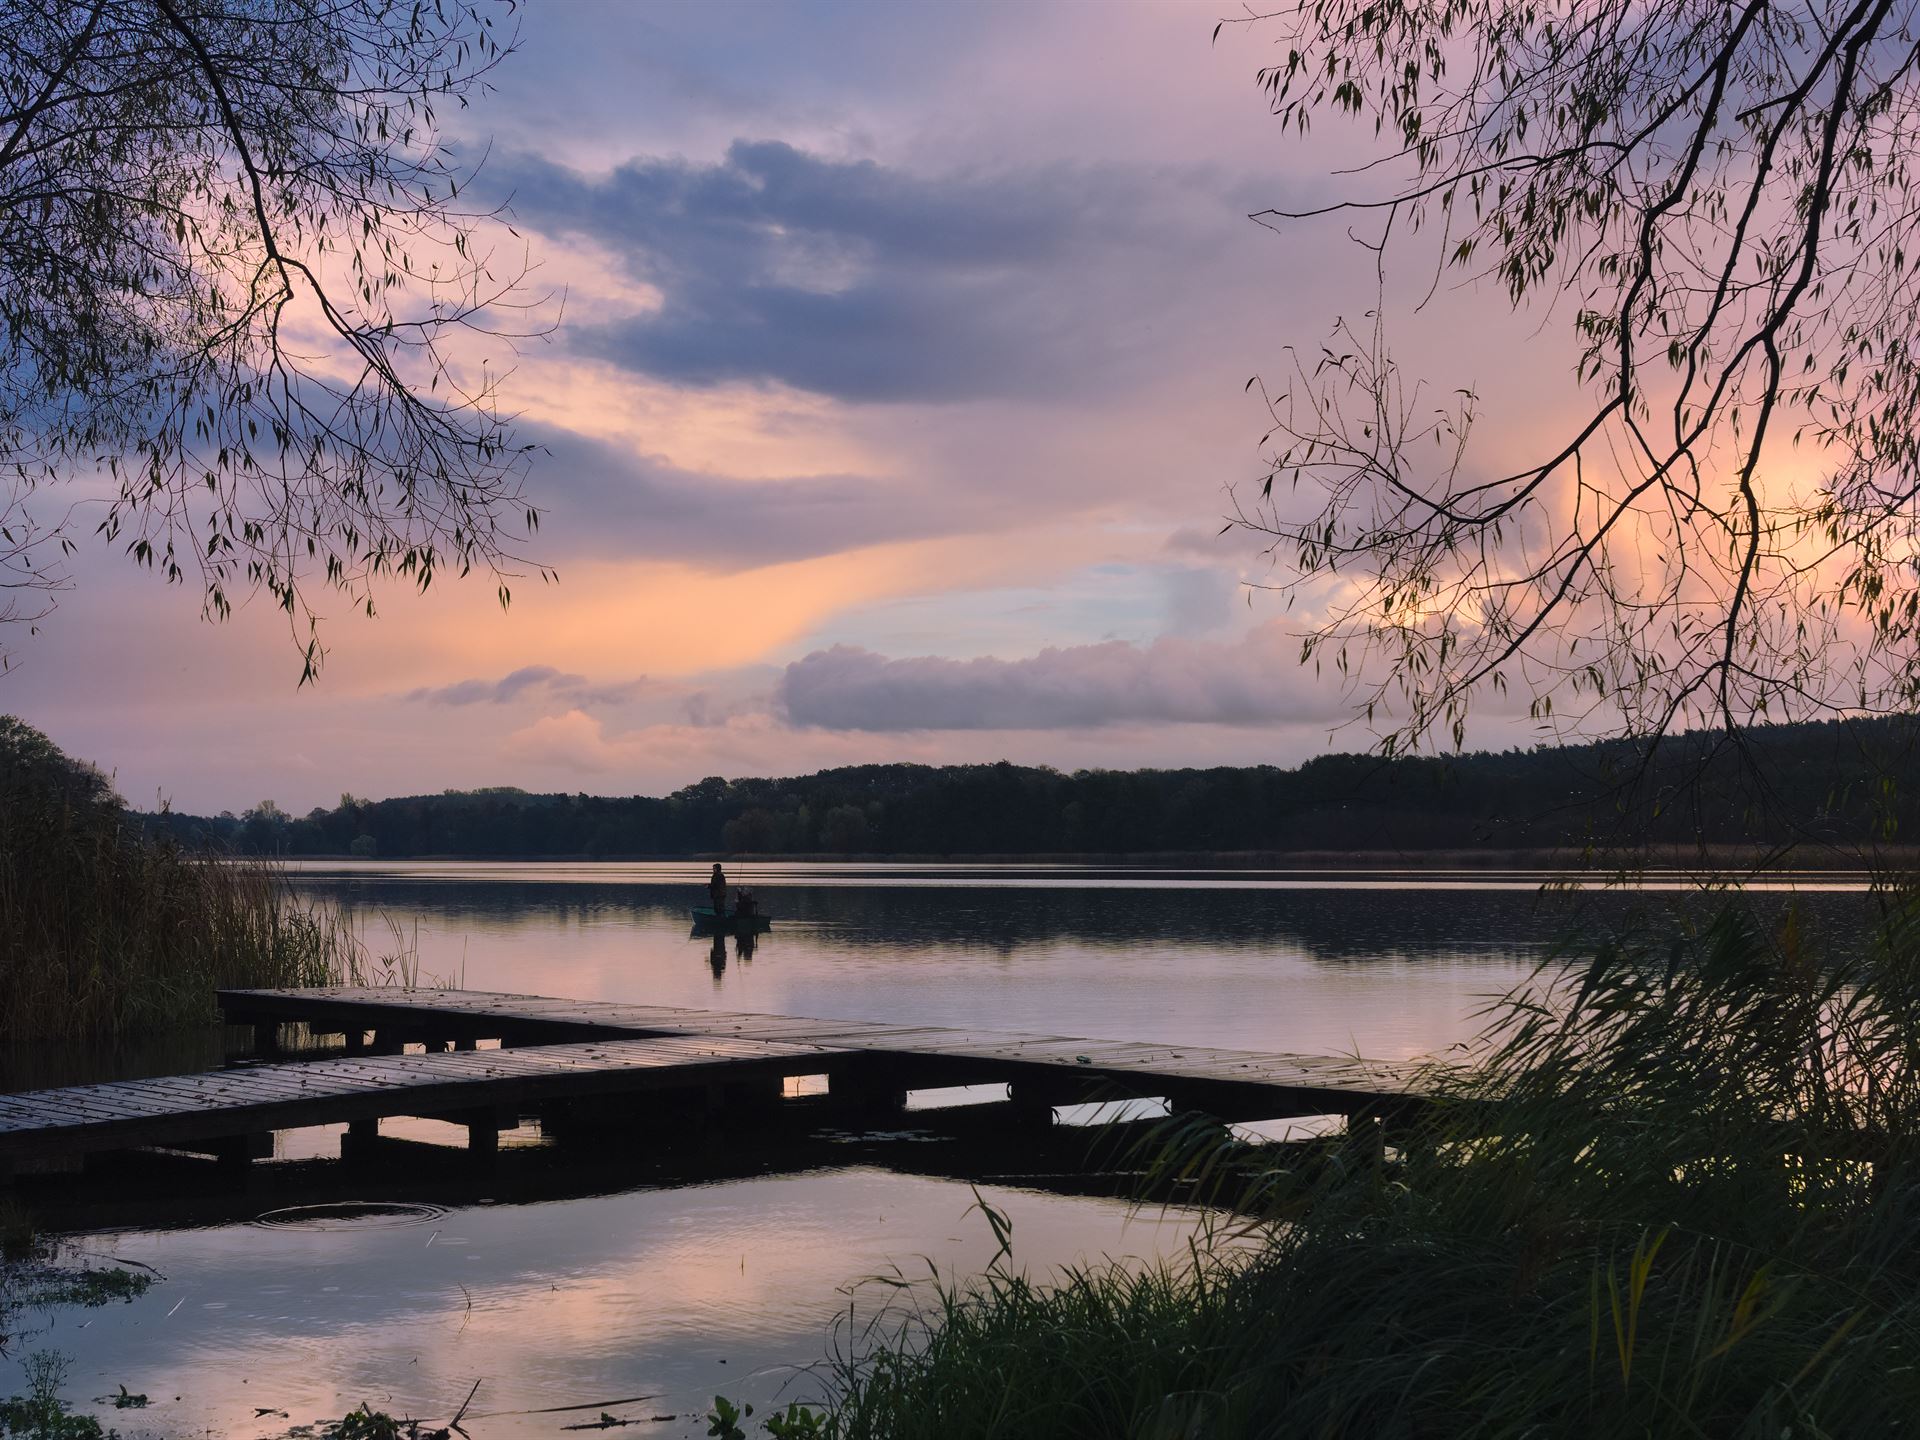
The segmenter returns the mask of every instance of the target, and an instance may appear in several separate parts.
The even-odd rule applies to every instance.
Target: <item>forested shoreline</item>
[[[1618,741],[1436,757],[1322,756],[1298,766],[1072,772],[1013,765],[864,765],[787,778],[707,778],[662,797],[540,793],[502,787],[373,800],[352,797],[295,817],[272,802],[211,817],[164,812],[143,817],[150,830],[185,842],[291,856],[554,858],[672,857],[715,854],[1018,857],[1320,855],[1345,858],[1457,852],[1464,862],[1505,852],[1515,860],[1614,848],[1631,835],[1636,851],[1709,852],[1794,845],[1806,851],[1885,849],[1920,835],[1913,789],[1915,720],[1900,718],[1759,727],[1734,744],[1712,731],[1672,737],[1653,750]]]

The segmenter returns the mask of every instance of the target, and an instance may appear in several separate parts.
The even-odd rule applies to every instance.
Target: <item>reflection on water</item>
[[[464,1425],[473,1435],[552,1434],[605,1408],[623,1418],[678,1415],[642,1434],[704,1436],[703,1413],[716,1390],[757,1403],[817,1395],[818,1381],[803,1371],[829,1353],[835,1319],[852,1310],[862,1324],[902,1296],[885,1285],[860,1286],[869,1275],[975,1275],[993,1258],[994,1240],[966,1185],[865,1170],[588,1198],[547,1205],[481,1205],[405,1226],[377,1214],[362,1222],[90,1235],[87,1250],[156,1267],[166,1278],[134,1303],[57,1317],[0,1361],[0,1396],[18,1391],[20,1354],[50,1344],[72,1356],[71,1395],[113,1395],[121,1385],[154,1398],[147,1411],[98,1411],[121,1435],[273,1435],[359,1405],[445,1422],[477,1379],[483,1381]],[[1013,1219],[1015,1264],[1041,1276],[1070,1261],[1181,1254],[1198,1221],[1188,1213],[982,1186],[982,1196]]]
[[[735,880],[754,886],[775,924],[757,947],[688,935],[689,907],[704,902],[705,869],[697,864],[515,865],[414,862],[302,867],[302,883],[364,910],[386,910],[418,941],[423,972],[477,988],[829,1017],[1396,1058],[1435,1052],[1471,1034],[1486,1000],[1520,982],[1556,943],[1575,933],[1619,929],[1676,911],[1700,918],[1711,902],[1681,889],[1543,895],[1540,875],[1318,875],[1045,867],[800,865],[736,866]],[[1872,910],[1854,882],[1824,876],[1798,895],[1756,894],[1754,904],[1776,911],[1793,898],[1837,944],[1857,943]]]
[[[1443,875],[1336,877],[1229,872],[1084,870],[1071,867],[738,866],[775,922],[760,939],[690,936],[688,908],[704,901],[705,867],[694,865],[406,865],[301,866],[300,884],[416,934],[422,971],[474,988],[972,1028],[1397,1058],[1436,1052],[1471,1035],[1486,1000],[1523,980],[1563,937],[1709,913],[1711,903],[1680,888],[1542,896],[1538,877]],[[271,1435],[357,1405],[445,1420],[481,1379],[466,1425],[471,1434],[552,1433],[605,1407],[624,1418],[676,1414],[644,1434],[704,1435],[698,1415],[716,1391],[764,1402],[826,1351],[828,1323],[850,1303],[848,1285],[893,1267],[975,1274],[993,1247],[967,1185],[865,1169],[448,1210],[314,1206],[241,1225],[90,1236],[86,1248],[156,1266],[167,1278],[132,1306],[48,1318],[49,1329],[0,1360],[0,1396],[17,1389],[19,1356],[48,1343],[75,1356],[73,1395],[110,1395],[121,1385],[156,1397],[151,1412],[97,1412],[123,1433]],[[1110,1201],[994,1189],[988,1196],[1014,1218],[1017,1258],[1038,1272],[1083,1256],[1181,1254],[1193,1216],[1129,1211]],[[1822,876],[1797,896],[1811,933],[1842,949],[1862,943],[1873,911],[1857,888]],[[217,1033],[190,1052],[113,1057],[114,1067],[199,1069],[218,1051]],[[56,1083],[103,1059],[9,1060],[16,1083]],[[1756,902],[1776,915],[1789,896],[1769,893]]]

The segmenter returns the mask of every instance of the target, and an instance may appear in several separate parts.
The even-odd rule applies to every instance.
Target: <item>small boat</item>
[[[715,933],[754,934],[770,931],[773,917],[762,914],[741,917],[732,915],[718,914],[710,907],[693,907],[691,911],[693,926],[696,933],[711,934]]]

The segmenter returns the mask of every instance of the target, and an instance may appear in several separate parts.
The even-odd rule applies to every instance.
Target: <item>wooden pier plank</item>
[[[370,987],[221,992],[220,1001],[230,1020],[261,1025],[304,1023],[318,1033],[385,1031],[435,1040],[513,1037],[511,1048],[369,1055],[259,1065],[0,1096],[0,1159],[131,1146],[188,1144],[307,1124],[364,1122],[389,1115],[459,1113],[590,1097],[610,1098],[729,1080],[831,1071],[839,1078],[850,1066],[877,1066],[875,1083],[901,1087],[993,1080],[1035,1083],[1045,1095],[1160,1094],[1185,1097],[1230,1096],[1241,1110],[1269,1092],[1280,1115],[1315,1106],[1348,1112],[1419,1097],[1420,1067],[1345,1057],[1278,1054],[1173,1044],[746,1013],[497,993]]]
[[[519,1051],[472,1051],[310,1061],[0,1096],[0,1158],[212,1140],[249,1132],[395,1115],[438,1114],[582,1096],[614,1096],[709,1079],[805,1073],[821,1064],[822,1048],[805,1044],[668,1037],[585,1042]]]
[[[370,1007],[415,1018],[442,1017],[442,1023],[467,1023],[479,1017],[506,1024],[527,1023],[601,1030],[627,1028],[637,1033],[730,1036],[745,1040],[802,1040],[843,1050],[885,1054],[904,1060],[940,1058],[1024,1067],[1049,1066],[1092,1075],[1107,1073],[1130,1080],[1148,1073],[1172,1083],[1260,1085],[1289,1090],[1323,1090],[1347,1106],[1375,1099],[1408,1099],[1422,1093],[1422,1066],[1350,1057],[1278,1054],[1206,1047],[732,1012],[485,992],[339,987],[330,989],[222,992],[222,1003],[249,1013],[255,1009],[292,1018],[332,1006]]]

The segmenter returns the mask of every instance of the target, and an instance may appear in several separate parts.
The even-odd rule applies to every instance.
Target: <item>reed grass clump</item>
[[[1635,937],[1573,966],[1545,972],[1498,1007],[1473,1063],[1433,1072],[1445,1101],[1396,1135],[1383,1162],[1354,1146],[1298,1164],[1265,1164],[1198,1127],[1161,1137],[1162,1168],[1212,1177],[1213,1197],[1249,1214],[1255,1242],[1147,1270],[1086,1269],[1043,1288],[999,1269],[975,1285],[937,1289],[909,1319],[840,1364],[827,1430],[838,1437],[1379,1437],[1709,1436],[1774,1440],[1911,1433],[1920,1410],[1920,942],[1908,911],[1892,920],[1873,954],[1840,962],[1819,955],[1793,927],[1767,935],[1735,907],[1701,933]]]
[[[145,836],[100,771],[63,755],[44,735],[12,717],[0,717],[0,1041],[94,1042],[217,1020],[212,993],[221,986],[317,985],[342,981],[357,967],[360,949],[346,916],[296,897],[281,871],[268,860],[216,858]]]

